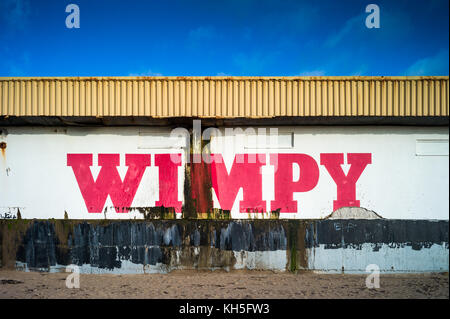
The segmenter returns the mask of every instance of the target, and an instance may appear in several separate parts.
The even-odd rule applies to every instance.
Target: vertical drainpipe
[[[188,219],[209,218],[213,210],[212,195],[211,171],[211,166],[203,161],[202,156],[202,150],[209,150],[209,149],[202,139],[202,133],[201,122],[198,120],[194,120],[194,127],[190,132],[189,159],[186,163],[184,189],[184,193],[185,203],[183,207],[183,217]]]

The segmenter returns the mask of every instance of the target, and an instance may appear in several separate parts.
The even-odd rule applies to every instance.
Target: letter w
[[[120,165],[120,158],[119,154],[98,154],[98,165],[102,167],[95,182],[90,168],[93,162],[93,154],[67,154],[67,166],[71,166],[73,170],[81,192],[89,213],[101,213],[105,204],[108,195],[109,195],[117,213],[122,212],[127,212],[132,203],[137,190],[145,170],[151,163],[151,158],[149,154],[126,154],[126,165],[128,169],[123,183],[116,167]]]

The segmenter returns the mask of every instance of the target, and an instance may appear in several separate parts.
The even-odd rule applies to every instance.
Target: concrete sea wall
[[[165,273],[178,269],[217,270],[252,269],[284,271],[301,271],[363,273],[369,264],[376,264],[382,272],[448,272],[448,221],[367,219],[283,220],[143,220],[127,221],[93,220],[0,220],[0,263],[2,268],[14,268],[27,271],[65,271],[65,267],[70,264],[79,265],[81,273]]]

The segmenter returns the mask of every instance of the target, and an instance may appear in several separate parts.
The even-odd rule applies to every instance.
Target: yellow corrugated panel
[[[0,78],[0,116],[130,116],[175,117],[264,118],[280,116],[435,116],[448,116],[449,90],[449,76],[429,77],[113,77],[79,78],[75,77],[63,78],[27,78],[23,77],[11,78]]]

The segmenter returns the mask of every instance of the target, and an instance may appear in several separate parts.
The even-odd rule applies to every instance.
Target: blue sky
[[[231,0],[227,1],[207,0],[162,0],[156,1],[132,0],[0,0],[0,76],[149,76],[153,75],[174,76],[214,76],[219,75],[244,76],[353,75],[449,75],[449,0],[392,0],[388,1],[370,0],[275,1],[257,0]],[[72,2],[80,7],[80,29],[67,29],[65,23],[67,14],[64,9]],[[366,5],[376,3],[380,9],[380,29],[365,27]]]

